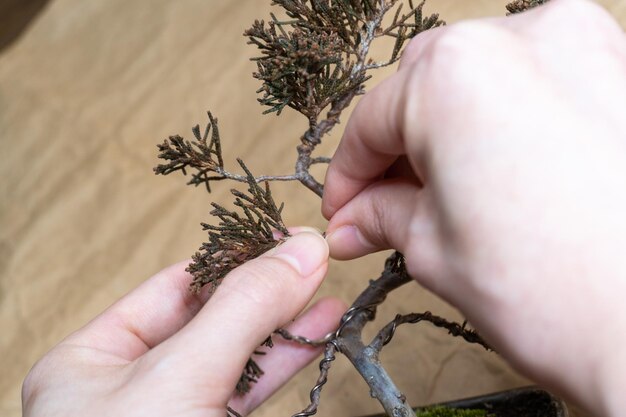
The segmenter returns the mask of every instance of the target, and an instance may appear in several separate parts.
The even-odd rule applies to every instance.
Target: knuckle
[[[468,46],[468,40],[465,34],[467,30],[464,25],[452,26],[443,33],[431,44],[426,56],[426,61],[429,67],[439,70],[441,68],[449,68],[452,64],[456,63],[460,60],[465,58]]]
[[[370,217],[371,221],[367,230],[367,236],[365,236],[369,241],[380,246],[387,246],[389,242],[386,237],[387,231],[388,214],[387,203],[383,202],[383,199],[379,198],[374,198],[370,200],[371,202],[371,213]],[[374,191],[381,185],[376,185],[372,187],[372,191]]]
[[[491,62],[494,58],[502,56],[505,51],[510,51],[512,44],[519,42],[512,32],[505,28],[487,22],[477,21],[470,21],[456,24],[447,28],[429,45],[428,50],[423,53],[423,57],[415,62],[412,73],[412,79],[426,89],[424,96],[436,97],[438,90],[448,90],[450,85],[460,88],[470,88],[475,82],[474,78],[475,72],[479,68],[483,71],[489,70],[487,63]]]
[[[441,33],[431,44],[430,57],[434,64],[441,64],[447,67],[461,60],[465,60],[471,57],[482,54],[480,53],[488,48],[484,46],[492,45],[500,39],[504,30],[491,24],[479,21],[470,21],[456,24],[451,26]]]
[[[421,33],[409,41],[403,51],[400,65],[402,66],[419,58],[426,47],[438,37],[443,31],[445,34],[446,27],[437,27]]]
[[[48,379],[45,375],[49,366],[48,362],[49,362],[48,356],[45,356],[36,363],[27,374],[22,384],[22,389],[21,393],[23,404],[29,404],[33,403],[43,389],[46,380]]]
[[[593,2],[586,0],[557,0],[549,3],[543,7],[539,8],[534,18],[535,24],[544,27],[562,26],[565,22],[568,28],[573,28],[576,30],[568,31],[568,35],[574,35],[587,37],[601,34],[605,34],[613,30],[615,25],[609,13],[601,6]]]
[[[422,47],[423,35],[425,34],[420,34],[414,38],[409,41],[405,48],[403,52],[402,51],[401,65],[407,61],[409,61],[418,56],[420,51]]]
[[[587,0],[558,0],[548,4],[547,7],[542,8],[545,14],[557,14],[561,16],[566,15],[571,18],[586,18],[594,16],[604,9],[602,8],[591,1]]]

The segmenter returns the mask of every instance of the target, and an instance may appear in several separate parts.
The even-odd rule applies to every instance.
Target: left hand
[[[245,397],[232,395],[244,365],[252,353],[269,334],[292,320],[309,302],[325,276],[328,262],[328,246],[320,235],[307,230],[295,235],[274,250],[232,271],[205,305],[208,296],[196,297],[187,290],[191,278],[184,270],[187,263],[179,263],[157,274],[111,307],[83,328],[65,339],[36,364],[24,382],[22,398],[24,417],[53,416],[57,417],[144,416],[225,417],[227,405],[244,415],[249,413],[316,356],[320,351],[275,339],[275,347],[264,356],[254,357],[266,373]],[[336,326],[344,309],[343,303],[327,298],[318,303],[289,327],[290,331],[312,337],[321,337]]]

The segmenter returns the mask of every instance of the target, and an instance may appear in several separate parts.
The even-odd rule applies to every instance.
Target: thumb
[[[230,273],[198,315],[174,336],[154,349],[153,353],[159,363],[166,359],[169,363],[167,367],[177,380],[188,381],[196,387],[202,387],[203,398],[214,406],[223,406],[230,398],[243,369],[252,352],[275,330],[295,318],[310,301],[324,278],[328,264],[328,246],[320,234],[308,229],[291,237],[284,243],[260,257],[237,268]]]

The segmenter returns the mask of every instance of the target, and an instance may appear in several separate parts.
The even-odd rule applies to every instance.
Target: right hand
[[[591,2],[580,0],[553,0],[550,4],[514,17],[460,23],[421,34],[409,45],[398,72],[362,98],[351,119],[327,174],[323,210],[330,222],[327,235],[333,257],[347,260],[390,247],[405,253],[409,273],[426,286],[460,308],[497,350],[524,373],[603,415],[619,415],[626,406],[626,190],[626,44],[623,31],[606,12]]]

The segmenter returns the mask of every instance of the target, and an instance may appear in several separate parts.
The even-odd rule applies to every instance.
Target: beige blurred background
[[[218,185],[209,197],[203,189],[186,187],[182,176],[157,177],[151,172],[156,161],[156,144],[173,133],[189,136],[191,125],[205,123],[208,108],[219,117],[226,160],[232,168],[236,157],[242,157],[256,174],[287,174],[292,169],[297,141],[306,124],[297,114],[288,111],[280,118],[262,115],[254,93],[259,83],[250,77],[255,65],[248,60],[255,52],[240,34],[254,19],[267,17],[270,1],[196,0],[101,0],[0,0],[0,285],[0,416],[20,416],[20,385],[29,368],[49,348],[155,272],[172,263],[190,256],[205,237],[198,224],[207,220],[210,200],[229,204],[228,184]],[[474,395],[529,384],[496,356],[453,339],[427,325],[402,328],[382,359],[410,401],[416,405]],[[379,411],[377,403],[369,397],[366,386],[344,358],[339,358],[333,367],[319,416],[356,416]],[[364,261],[334,264],[320,295],[338,295],[350,303],[380,267],[384,256],[374,256]],[[314,363],[256,412],[256,416],[288,416],[305,406],[318,372]],[[277,184],[274,188],[277,199],[286,201],[286,219],[290,225],[304,224],[324,228],[317,198],[295,184]],[[393,296],[378,316],[386,323],[395,313],[427,310],[459,320],[458,312],[416,285]],[[430,0],[427,10],[440,12],[450,23],[465,18],[503,14],[505,0]],[[626,20],[626,0],[606,0],[602,2],[624,24]],[[331,155],[341,128],[324,144],[322,153]],[[368,83],[374,85],[385,73]]]

